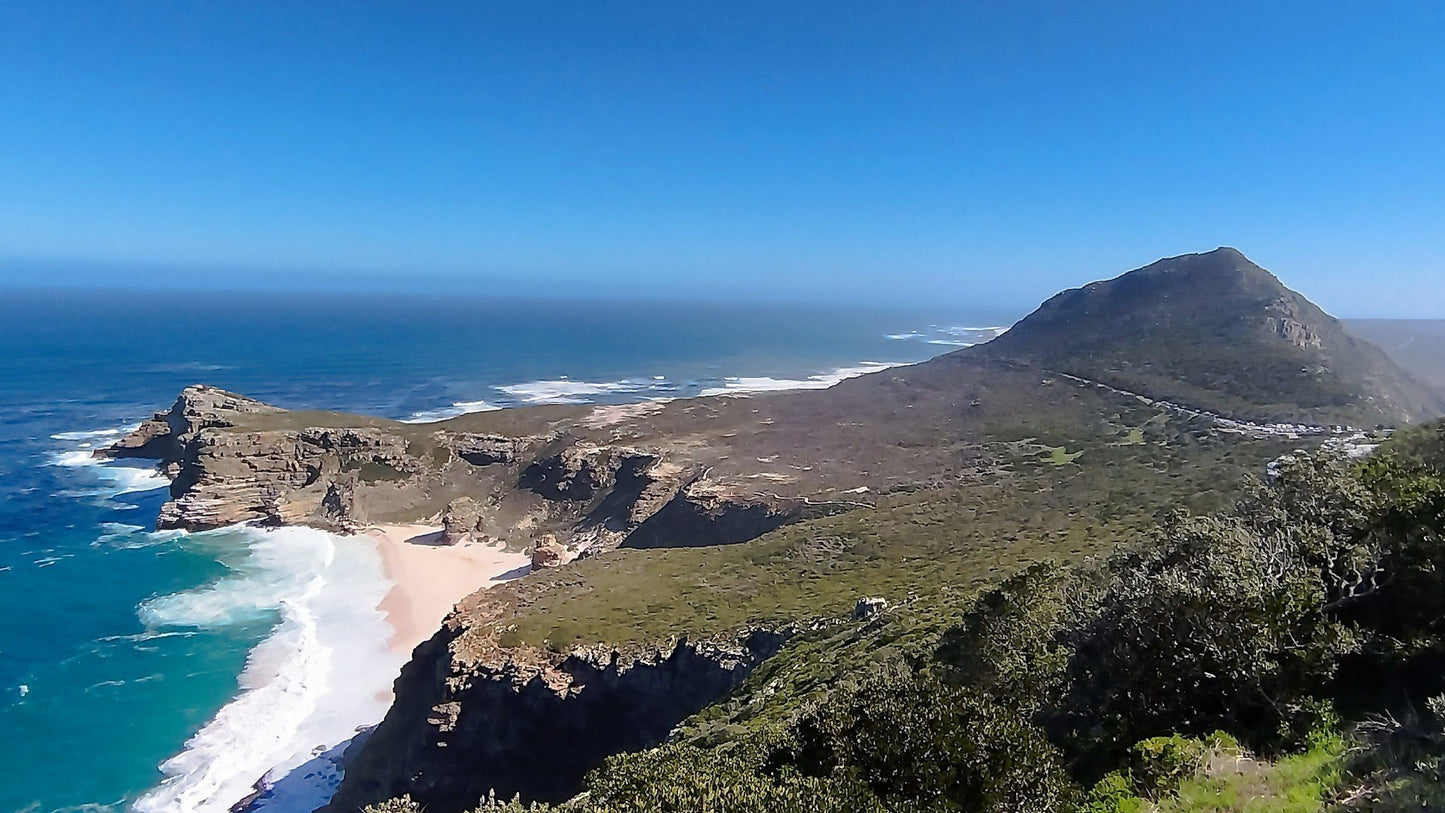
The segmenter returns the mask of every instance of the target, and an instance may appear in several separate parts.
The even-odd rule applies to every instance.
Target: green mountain
[[[1029,363],[1137,393],[1241,419],[1365,425],[1410,423],[1445,414],[1445,398],[1395,365],[1380,349],[1356,337],[1342,324],[1234,248],[1163,259],[1114,279],[1061,292],[993,343],[962,352]]]

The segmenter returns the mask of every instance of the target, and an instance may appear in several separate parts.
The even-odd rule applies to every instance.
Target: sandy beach
[[[495,585],[525,573],[530,561],[526,553],[506,551],[499,547],[474,543],[452,546],[438,544],[441,528],[427,525],[386,525],[369,528],[367,533],[378,540],[385,569],[395,585],[378,606],[385,614],[394,631],[390,644],[394,650],[407,654],[437,631],[444,618],[462,598],[478,589]]]

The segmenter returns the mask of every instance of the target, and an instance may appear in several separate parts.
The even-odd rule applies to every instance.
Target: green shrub
[[[985,695],[942,683],[927,676],[905,673],[829,699],[794,725],[791,744],[775,755],[774,764],[793,767],[809,776],[846,776],[865,783],[884,803],[943,807],[966,811],[1019,812],[1070,808],[1077,796],[1076,788],[1065,772],[1057,750],[1036,727],[1014,709],[1004,707]]]
[[[1115,771],[1104,776],[1088,793],[1079,807],[1079,813],[1144,813],[1149,805],[1148,801],[1138,797],[1135,792],[1135,781],[1127,771]]]
[[[589,778],[586,796],[562,808],[572,813],[765,813],[886,813],[869,788],[846,777],[809,777],[792,770],[766,771],[761,763],[762,753],[758,748],[743,748],[727,754],[687,745],[672,745],[652,751],[615,758]]]
[[[1248,739],[1253,747],[1275,745],[1281,728],[1302,712],[1333,675],[1339,655],[1353,647],[1349,631],[1324,613],[1323,579],[1294,538],[1261,535],[1235,518],[1177,519],[1159,530],[1152,544],[1123,553],[1110,562],[1114,577],[1092,618],[1076,632],[1071,670],[1073,680],[1069,708],[1081,751],[1107,767],[1129,743],[1175,731],[1198,737],[1222,729]]]
[[[956,626],[944,632],[934,655],[949,682],[988,692],[1006,704],[1031,711],[1058,699],[1065,680],[1069,654],[1059,635],[1070,620],[1069,592],[1076,580],[1070,572],[1053,564],[1038,564],[980,595]]]
[[[1155,798],[1174,792],[1185,781],[1196,775],[1210,756],[1224,752],[1240,753],[1241,749],[1232,737],[1221,732],[1205,740],[1189,739],[1176,734],[1170,736],[1153,738],[1139,742],[1130,751],[1130,774],[1134,779],[1138,791]]]

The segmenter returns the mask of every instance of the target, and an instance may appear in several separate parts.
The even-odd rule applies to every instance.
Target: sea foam
[[[918,342],[933,345],[959,347],[968,347],[989,341],[1002,335],[1010,329],[1006,326],[950,326],[930,325],[924,329],[892,334],[885,334],[885,338],[897,341]]]
[[[902,363],[865,361],[855,366],[844,367],[798,379],[767,377],[726,377],[720,386],[704,388],[700,394],[705,396],[716,395],[746,395],[751,393],[796,390],[826,389],[848,379],[898,366]]]
[[[97,430],[58,433],[51,435],[52,439],[67,442],[68,448],[52,455],[51,465],[87,471],[99,482],[96,489],[83,492],[85,496],[112,497],[155,490],[169,486],[170,481],[151,464],[95,458],[93,452],[98,441],[112,439],[134,429],[134,425],[127,427]]]
[[[725,376],[677,383],[664,376],[626,378],[613,381],[582,381],[565,378],[532,381],[496,387],[511,405],[524,406],[547,404],[575,405],[620,403],[669,400],[678,397],[724,395],[742,395],[762,392],[828,388],[843,380],[907,363],[864,361],[854,365],[841,367],[799,378],[764,376]]]
[[[590,404],[600,397],[612,398],[632,396],[645,396],[651,391],[665,391],[669,389],[665,377],[653,377],[648,379],[624,379],[607,382],[578,381],[565,378],[541,380],[496,387],[516,402],[523,405],[556,404]]]
[[[504,407],[484,400],[454,402],[450,406],[416,412],[407,418],[401,420],[405,423],[432,423],[472,413],[498,410]]]
[[[188,543],[215,550],[231,572],[211,585],[146,601],[138,614],[152,630],[207,629],[276,617],[271,633],[249,653],[237,696],[185,744],[184,750],[161,765],[164,781],[134,804],[135,810],[189,813],[221,813],[259,790],[250,810],[310,810],[327,802],[341,779],[340,753],[357,731],[380,721],[389,704],[389,689],[405,658],[389,649],[390,627],[377,607],[390,587],[374,542],[366,537],[341,537],[308,528],[257,529],[237,527],[191,535]]]

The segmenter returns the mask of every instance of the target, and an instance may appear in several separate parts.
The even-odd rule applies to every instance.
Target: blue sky
[[[1445,317],[1445,5],[1427,3],[913,2],[577,2],[573,3],[15,2],[0,5],[0,280],[7,283],[346,288],[829,298],[1019,305],[1169,255],[1233,244],[1337,314]]]

